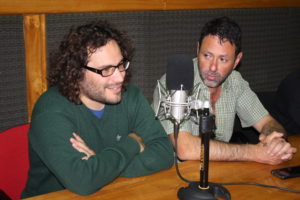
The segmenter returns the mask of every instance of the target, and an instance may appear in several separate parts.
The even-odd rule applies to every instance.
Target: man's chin
[[[121,99],[121,94],[120,96],[109,99],[106,100],[106,104],[116,104],[120,103]]]
[[[219,83],[217,82],[211,81],[207,81],[207,80],[204,82],[207,87],[211,88],[215,88],[219,86]]]

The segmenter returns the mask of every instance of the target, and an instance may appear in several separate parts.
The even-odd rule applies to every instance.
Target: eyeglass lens
[[[101,70],[102,74],[102,76],[109,76],[113,74],[116,68],[118,68],[119,71],[122,72],[126,70],[129,66],[129,61],[122,61],[119,65],[115,66],[110,66]]]

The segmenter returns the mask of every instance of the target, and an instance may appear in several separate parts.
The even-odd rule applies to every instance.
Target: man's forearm
[[[143,152],[135,156],[128,165],[123,171],[121,175],[122,176],[126,177],[130,177],[141,176],[156,172],[160,170],[169,168],[173,165],[174,161],[174,154],[170,141],[168,137],[158,137],[151,140],[152,141],[147,141],[147,143]]]
[[[284,128],[281,124],[274,119],[270,120],[263,126],[263,127],[261,131],[261,134],[264,134],[265,136],[269,135],[273,132],[275,131],[281,133],[283,133],[286,138],[287,135],[286,130]]]
[[[254,160],[255,145],[247,145],[231,144],[214,140],[210,140],[210,160],[219,161],[247,161]],[[178,139],[178,157],[182,160],[200,160],[200,155],[201,147],[200,149],[201,138],[197,136],[194,136],[187,132],[180,132]],[[172,133],[171,138],[174,145],[174,138]]]
[[[209,157],[210,155],[210,160],[215,161],[251,161],[274,165],[275,164],[279,164],[288,159],[281,159],[282,155],[270,155],[268,152],[268,147],[261,142],[255,145],[251,144],[232,144],[218,141],[214,140],[210,140],[210,150]],[[178,139],[178,157],[182,160],[199,160],[200,156],[201,148],[200,149],[201,138],[197,136],[193,136],[187,132],[180,132]],[[175,138],[170,135],[173,143]],[[290,154],[289,159],[293,156]],[[291,149],[292,150],[295,152],[295,150]],[[293,152],[288,153],[292,154]]]
[[[255,146],[250,144],[233,144],[212,140],[210,142],[210,160],[217,161],[254,161],[255,150]]]
[[[287,149],[284,151],[284,155],[278,152],[272,153],[269,152],[268,146],[261,142],[255,145],[251,144],[230,144],[212,140],[210,148],[210,160],[217,161],[252,161],[267,164],[276,165],[288,160],[292,158],[292,154],[296,152],[296,149],[291,147],[288,143],[280,143],[282,149]]]

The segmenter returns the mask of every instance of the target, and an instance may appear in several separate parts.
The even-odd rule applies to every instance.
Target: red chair
[[[11,128],[0,133],[0,190],[4,191],[7,196],[13,200],[20,199],[21,193],[25,186],[27,178],[27,173],[29,168],[28,145],[28,136],[27,134],[30,126],[29,124],[26,124]]]

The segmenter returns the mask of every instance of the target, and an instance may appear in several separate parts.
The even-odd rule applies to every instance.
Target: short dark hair
[[[49,86],[53,86],[56,85],[59,89],[60,93],[70,101],[80,105],[81,102],[79,98],[80,91],[79,82],[83,80],[84,75],[82,66],[87,65],[90,52],[96,51],[96,49],[105,45],[112,40],[116,41],[120,48],[123,57],[128,60],[131,60],[133,51],[131,40],[127,37],[125,32],[119,31],[106,21],[102,21],[100,20],[76,27],[72,27],[61,43],[57,52],[51,55],[49,72],[48,77]],[[129,74],[127,70],[125,80],[128,81]]]
[[[218,36],[221,41],[227,40],[236,47],[235,54],[236,55],[242,51],[241,42],[242,32],[240,27],[236,22],[229,18],[225,16],[223,17],[217,18],[210,21],[206,23],[202,29],[200,37],[198,42],[201,44],[204,38],[209,35]]]

